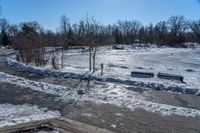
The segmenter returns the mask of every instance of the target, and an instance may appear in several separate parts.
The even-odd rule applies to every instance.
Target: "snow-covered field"
[[[8,57],[8,64],[10,65],[29,72],[58,76],[81,78],[86,78],[93,77],[94,81],[96,79],[104,81],[108,81],[122,83],[122,84],[105,83],[106,86],[98,88],[98,86],[88,91],[81,87],[72,88],[28,80],[23,78],[0,72],[0,81],[15,84],[43,92],[53,94],[58,96],[58,98],[67,102],[72,100],[77,101],[86,101],[93,102],[97,104],[102,104],[102,103],[115,105],[121,107],[125,107],[133,110],[138,109],[142,109],[146,111],[159,113],[162,115],[174,115],[190,117],[200,117],[200,110],[193,109],[157,103],[148,99],[148,93],[137,94],[137,92],[125,89],[127,84],[132,83],[137,86],[144,86],[163,90],[180,92],[185,93],[200,94],[200,48],[175,48],[131,48],[131,46],[127,46],[122,50],[114,50],[109,47],[102,47],[98,49],[96,62],[97,70],[94,74],[88,73],[88,54],[87,49],[76,49],[65,51],[64,60],[65,58],[64,68],[58,71],[52,70],[50,64],[44,68],[39,68],[32,66],[28,66],[22,63],[18,62],[14,59]],[[137,71],[153,72],[155,74],[162,72],[174,74],[178,74],[184,76],[184,80],[185,84],[183,83],[155,78],[135,78],[130,75],[132,70]],[[99,69],[100,63],[104,63],[104,72],[103,76],[100,75],[100,71]],[[61,52],[57,51],[58,59],[60,59]],[[78,94],[79,90],[83,90],[83,95]],[[23,118],[18,121],[25,121]],[[47,56],[51,53],[50,51]]]
[[[78,95],[77,91],[84,88],[80,87],[74,88],[67,88],[63,86],[59,86],[45,83],[41,82],[37,82],[29,80],[15,76],[0,72],[0,81],[7,82],[12,84],[16,84],[16,85],[28,87],[34,90],[41,91],[47,93],[54,94],[60,96],[60,99],[67,101],[75,100],[76,101],[86,101],[93,102],[97,104],[102,104],[102,103],[115,105],[121,107],[125,107],[130,109],[134,111],[136,109],[141,109],[145,110],[149,112],[154,112],[159,113],[162,115],[174,115],[190,117],[200,117],[200,110],[193,109],[162,104],[151,102],[149,102],[146,98],[145,93],[142,95],[130,90],[124,89],[123,90],[123,86],[107,83],[107,87],[99,88],[98,87],[91,90],[82,95]]]
[[[43,68],[34,67],[28,66],[22,63],[17,62],[12,59],[8,59],[8,64],[22,70],[34,73],[41,74],[46,74],[52,76],[58,76],[75,78],[84,79],[88,79],[90,78],[94,80],[103,81],[114,82],[143,87],[149,88],[157,90],[165,90],[169,91],[200,95],[200,57],[200,47],[192,48],[155,48],[157,47],[149,48],[132,48],[131,46],[127,46],[122,50],[114,50],[110,47],[99,47],[97,54],[96,65],[98,70],[94,73],[88,72],[88,54],[87,49],[72,49],[64,52],[64,68],[57,71],[53,70],[50,64]],[[155,76],[159,72],[172,74],[176,74],[184,76],[184,83],[180,83],[180,82],[161,79],[157,77],[151,78],[137,78],[131,76],[131,71],[153,72]],[[100,74],[100,68],[99,70],[100,63],[104,63],[104,73],[102,77]],[[61,55],[61,51],[57,51],[58,59],[59,60]],[[49,52],[46,56],[51,56]]]
[[[97,73],[100,73],[100,63],[103,63],[105,67],[105,75],[122,79],[135,80],[147,82],[148,81],[155,82],[168,83],[168,80],[161,80],[157,78],[145,79],[141,79],[130,77],[131,71],[137,71],[152,72],[156,75],[158,72],[162,72],[172,74],[176,74],[184,76],[184,81],[186,82],[187,86],[191,86],[195,88],[200,88],[200,47],[194,48],[195,49],[189,48],[133,48],[129,47],[131,46],[127,46],[122,50],[114,50],[108,47],[104,48],[99,48],[97,54],[96,65],[98,69]],[[65,59],[65,68],[61,71],[68,71],[85,73],[88,69],[88,52],[75,51],[71,50],[72,51],[66,52],[64,59]]]
[[[16,125],[33,121],[42,120],[46,119],[55,118],[60,116],[60,113],[58,112],[48,111],[47,109],[43,108],[38,108],[37,106],[27,105],[18,105],[4,104],[0,104],[0,128],[3,127],[7,126],[11,126]]]

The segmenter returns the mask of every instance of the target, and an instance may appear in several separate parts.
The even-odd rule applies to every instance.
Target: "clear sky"
[[[59,26],[59,20],[61,15],[65,15],[69,18],[71,23],[77,22],[81,19],[86,16],[87,12],[90,16],[94,16],[97,20],[98,18],[102,23],[107,24],[112,24],[120,20],[138,20],[145,24],[149,24],[150,22],[155,23],[162,20],[167,20],[170,16],[175,15],[183,15],[189,19],[200,19],[200,0],[0,0],[2,16],[6,18],[11,23],[17,24],[21,22],[30,21],[34,20],[39,22],[43,27],[54,30]]]

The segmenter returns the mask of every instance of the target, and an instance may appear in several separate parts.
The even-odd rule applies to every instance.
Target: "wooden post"
[[[61,68],[64,68],[64,51],[62,46],[61,53]]]
[[[89,52],[89,71],[91,71],[92,67],[91,69],[92,65],[91,67],[92,63],[90,62],[92,61],[91,57],[92,59],[91,55],[92,57],[92,47],[90,45]]]
[[[103,71],[104,67],[103,63],[100,64],[101,72],[101,77],[103,75]]]

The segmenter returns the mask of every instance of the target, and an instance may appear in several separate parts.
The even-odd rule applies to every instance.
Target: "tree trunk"
[[[61,52],[61,68],[64,68],[64,52],[62,47]]]
[[[93,56],[93,74],[95,71],[95,54],[93,54],[92,58]]]
[[[96,59],[96,54],[97,48],[96,46],[93,54],[93,72],[97,71],[94,69],[96,69],[95,65]]]
[[[93,70],[92,69],[92,47],[90,45],[89,52],[89,71]]]

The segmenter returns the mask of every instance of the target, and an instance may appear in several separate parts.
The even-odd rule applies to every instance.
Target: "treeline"
[[[104,25],[100,22],[92,17],[86,17],[77,23],[72,24],[64,14],[60,19],[60,24],[56,32],[49,30],[44,29],[39,23],[35,21],[29,22],[23,22],[17,25],[11,24],[5,19],[0,19],[0,45],[10,45],[19,51],[19,56],[20,60],[27,64],[34,61],[37,66],[45,65],[49,59],[56,70],[58,69],[55,56],[50,59],[45,58],[45,47],[58,47],[67,48],[70,46],[81,46],[79,45],[89,46],[89,69],[92,69],[92,61],[93,63],[93,68],[95,71],[95,64],[96,50],[97,46],[103,45],[116,44],[124,44],[145,43],[156,44],[160,46],[166,45],[171,46],[178,46],[182,47],[184,43],[189,42],[196,43],[200,43],[200,20],[192,21],[187,20],[184,16],[174,16],[170,17],[168,21],[162,21],[156,24],[150,24],[147,26],[143,25],[138,21],[122,21],[120,20],[116,23],[112,25]],[[63,68],[63,62],[62,65]]]
[[[116,24],[110,25],[104,25],[96,19],[87,17],[78,23],[71,24],[69,20],[65,15],[60,18],[60,24],[58,30],[54,32],[50,30],[46,30],[37,22],[24,22],[17,25],[11,24],[5,19],[0,19],[0,39],[2,45],[11,45],[17,49],[24,48],[36,47],[53,46],[61,46],[66,47],[76,45],[96,45],[119,44],[147,43],[162,45],[180,45],[186,42],[200,42],[200,20],[192,21],[187,20],[184,16],[174,16],[170,17],[168,21],[162,21],[154,25],[150,24],[147,26],[142,25],[139,21],[123,21],[119,20]]]

